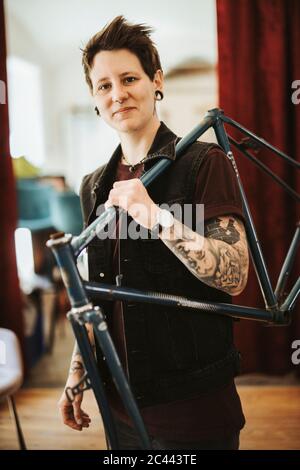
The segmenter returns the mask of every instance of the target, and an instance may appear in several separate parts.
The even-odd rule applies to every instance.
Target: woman
[[[120,142],[108,163],[84,178],[81,189],[81,199],[85,225],[90,224],[99,214],[99,207],[113,205],[122,207],[136,226],[154,232],[160,239],[96,239],[89,247],[89,280],[111,282],[116,275],[123,285],[218,302],[231,302],[231,296],[240,294],[246,285],[248,268],[248,253],[243,221],[242,203],[231,164],[217,145],[195,142],[147,191],[138,178],[162,157],[175,160],[175,145],[179,138],[158,119],[155,103],[163,98],[163,74],[158,53],[150,37],[151,29],[143,25],[129,23],[120,15],[91,39],[82,53],[85,76],[95,103],[96,113],[119,134]],[[234,382],[239,362],[239,354],[234,347],[232,337],[232,319],[207,313],[197,313],[139,304],[115,302],[113,306],[103,303],[110,332],[149,433],[154,449],[238,449],[240,429],[244,426],[244,418]],[[109,376],[101,351],[97,350],[99,370],[108,392],[109,401],[116,420],[121,449],[138,449],[140,445]],[[163,203],[191,204],[196,213],[199,204],[204,204],[205,236],[197,233],[195,225],[188,227],[159,206]],[[71,405],[63,394],[59,403],[64,423],[77,430],[89,426],[90,418],[81,408],[82,396],[78,396]],[[67,386],[74,386],[83,374],[82,357],[75,345]]]

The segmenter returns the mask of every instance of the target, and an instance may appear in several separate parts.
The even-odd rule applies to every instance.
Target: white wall
[[[8,59],[7,63],[9,116],[10,120],[10,140],[11,154],[16,157],[24,155],[32,163],[37,166],[41,166],[45,162],[44,129],[44,121],[43,98],[41,90],[41,69],[39,65],[43,57],[43,53],[32,36],[14,16],[10,15],[7,17],[7,41]]]
[[[31,33],[30,30],[25,27],[22,22],[11,13],[7,7],[8,3],[6,0],[5,5],[6,38],[7,54],[16,56],[33,63],[40,63],[43,59],[43,51],[38,42]]]
[[[176,77],[171,77],[165,81],[165,97],[160,106],[160,113],[161,117],[174,132],[178,135],[183,136],[194,128],[200,121],[208,110],[217,106],[217,74],[215,68],[212,67],[210,70],[197,72],[199,73],[181,75]],[[202,136],[200,140],[207,141],[215,141],[215,136],[213,131],[209,130]]]
[[[19,58],[9,56],[7,71],[9,79],[8,99],[9,109],[10,149],[12,157],[26,156],[27,160],[37,167],[42,167],[45,162],[44,130],[43,117],[41,85],[41,76],[39,67],[32,63]]]

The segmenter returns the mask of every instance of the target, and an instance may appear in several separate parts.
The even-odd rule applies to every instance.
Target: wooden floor
[[[241,434],[241,449],[258,450],[267,449],[290,450],[295,449],[300,450],[300,386],[240,386],[238,388],[247,422],[245,427]]]
[[[92,417],[92,422],[89,428],[82,431],[75,431],[63,425],[59,415],[57,404],[62,391],[62,388],[31,388],[33,389],[26,388],[18,392],[16,399],[17,408],[26,443],[28,449],[33,450],[51,449],[62,450],[89,450],[106,449],[105,440],[101,418],[97,412],[97,406],[91,391],[87,391],[84,400],[84,410]],[[0,449],[17,449],[18,445],[13,424],[9,412],[5,402],[0,405]]]
[[[105,449],[106,445],[102,423],[91,391],[86,392],[84,407],[92,418],[91,427],[80,432],[72,430],[62,424],[57,407],[57,402],[64,386],[68,371],[74,340],[70,325],[62,319],[57,327],[54,348],[52,354],[45,354],[30,371],[23,388],[18,393],[16,397],[17,406],[26,442],[29,449]],[[299,379],[290,375],[279,377],[269,377],[257,375],[251,377],[243,376],[238,377],[236,381],[242,401],[247,423],[241,434],[241,449],[300,449],[300,386]],[[0,449],[17,449],[18,445],[15,433],[14,425],[10,417],[6,402],[0,403]]]
[[[247,421],[246,427],[241,434],[241,449],[300,449],[300,386],[240,386],[238,387]],[[26,442],[29,449],[106,449],[105,439],[102,425],[92,393],[86,391],[85,408],[93,419],[90,428],[80,432],[74,431],[62,425],[57,408],[57,402],[61,392],[61,388],[27,388],[19,391],[16,398],[17,406]],[[17,449],[18,447],[13,424],[10,418],[6,403],[0,403],[0,449]]]

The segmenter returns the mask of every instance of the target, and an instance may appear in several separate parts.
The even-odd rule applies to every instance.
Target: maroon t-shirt
[[[181,400],[169,403],[145,407],[140,410],[146,427],[149,433],[170,440],[193,441],[201,439],[205,440],[226,438],[244,426],[245,422],[240,400],[233,379],[228,384],[215,390],[204,393],[193,399]],[[242,203],[235,175],[230,162],[221,150],[213,149],[207,154],[200,167],[195,189],[194,202],[200,204],[204,204],[204,216],[205,220],[222,215],[233,214],[243,219]],[[113,306],[110,332],[124,369],[127,369],[122,303],[118,300]],[[112,385],[108,399],[112,408],[120,420],[132,425],[114,386]],[[115,181],[126,180],[133,178],[139,178],[143,169],[143,165],[138,165],[133,173],[129,171],[129,167],[120,162],[117,168]],[[113,239],[113,269],[116,276],[119,272],[118,239]]]

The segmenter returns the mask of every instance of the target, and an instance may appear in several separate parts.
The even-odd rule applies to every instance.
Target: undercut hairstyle
[[[115,18],[101,30],[90,39],[83,50],[82,63],[84,70],[85,78],[92,94],[93,88],[90,76],[90,72],[92,68],[95,55],[102,51],[108,51],[126,49],[137,56],[144,71],[152,81],[157,70],[162,70],[161,64],[158,52],[155,45],[150,36],[153,31],[153,28],[143,23],[139,24],[131,24],[121,15]]]

